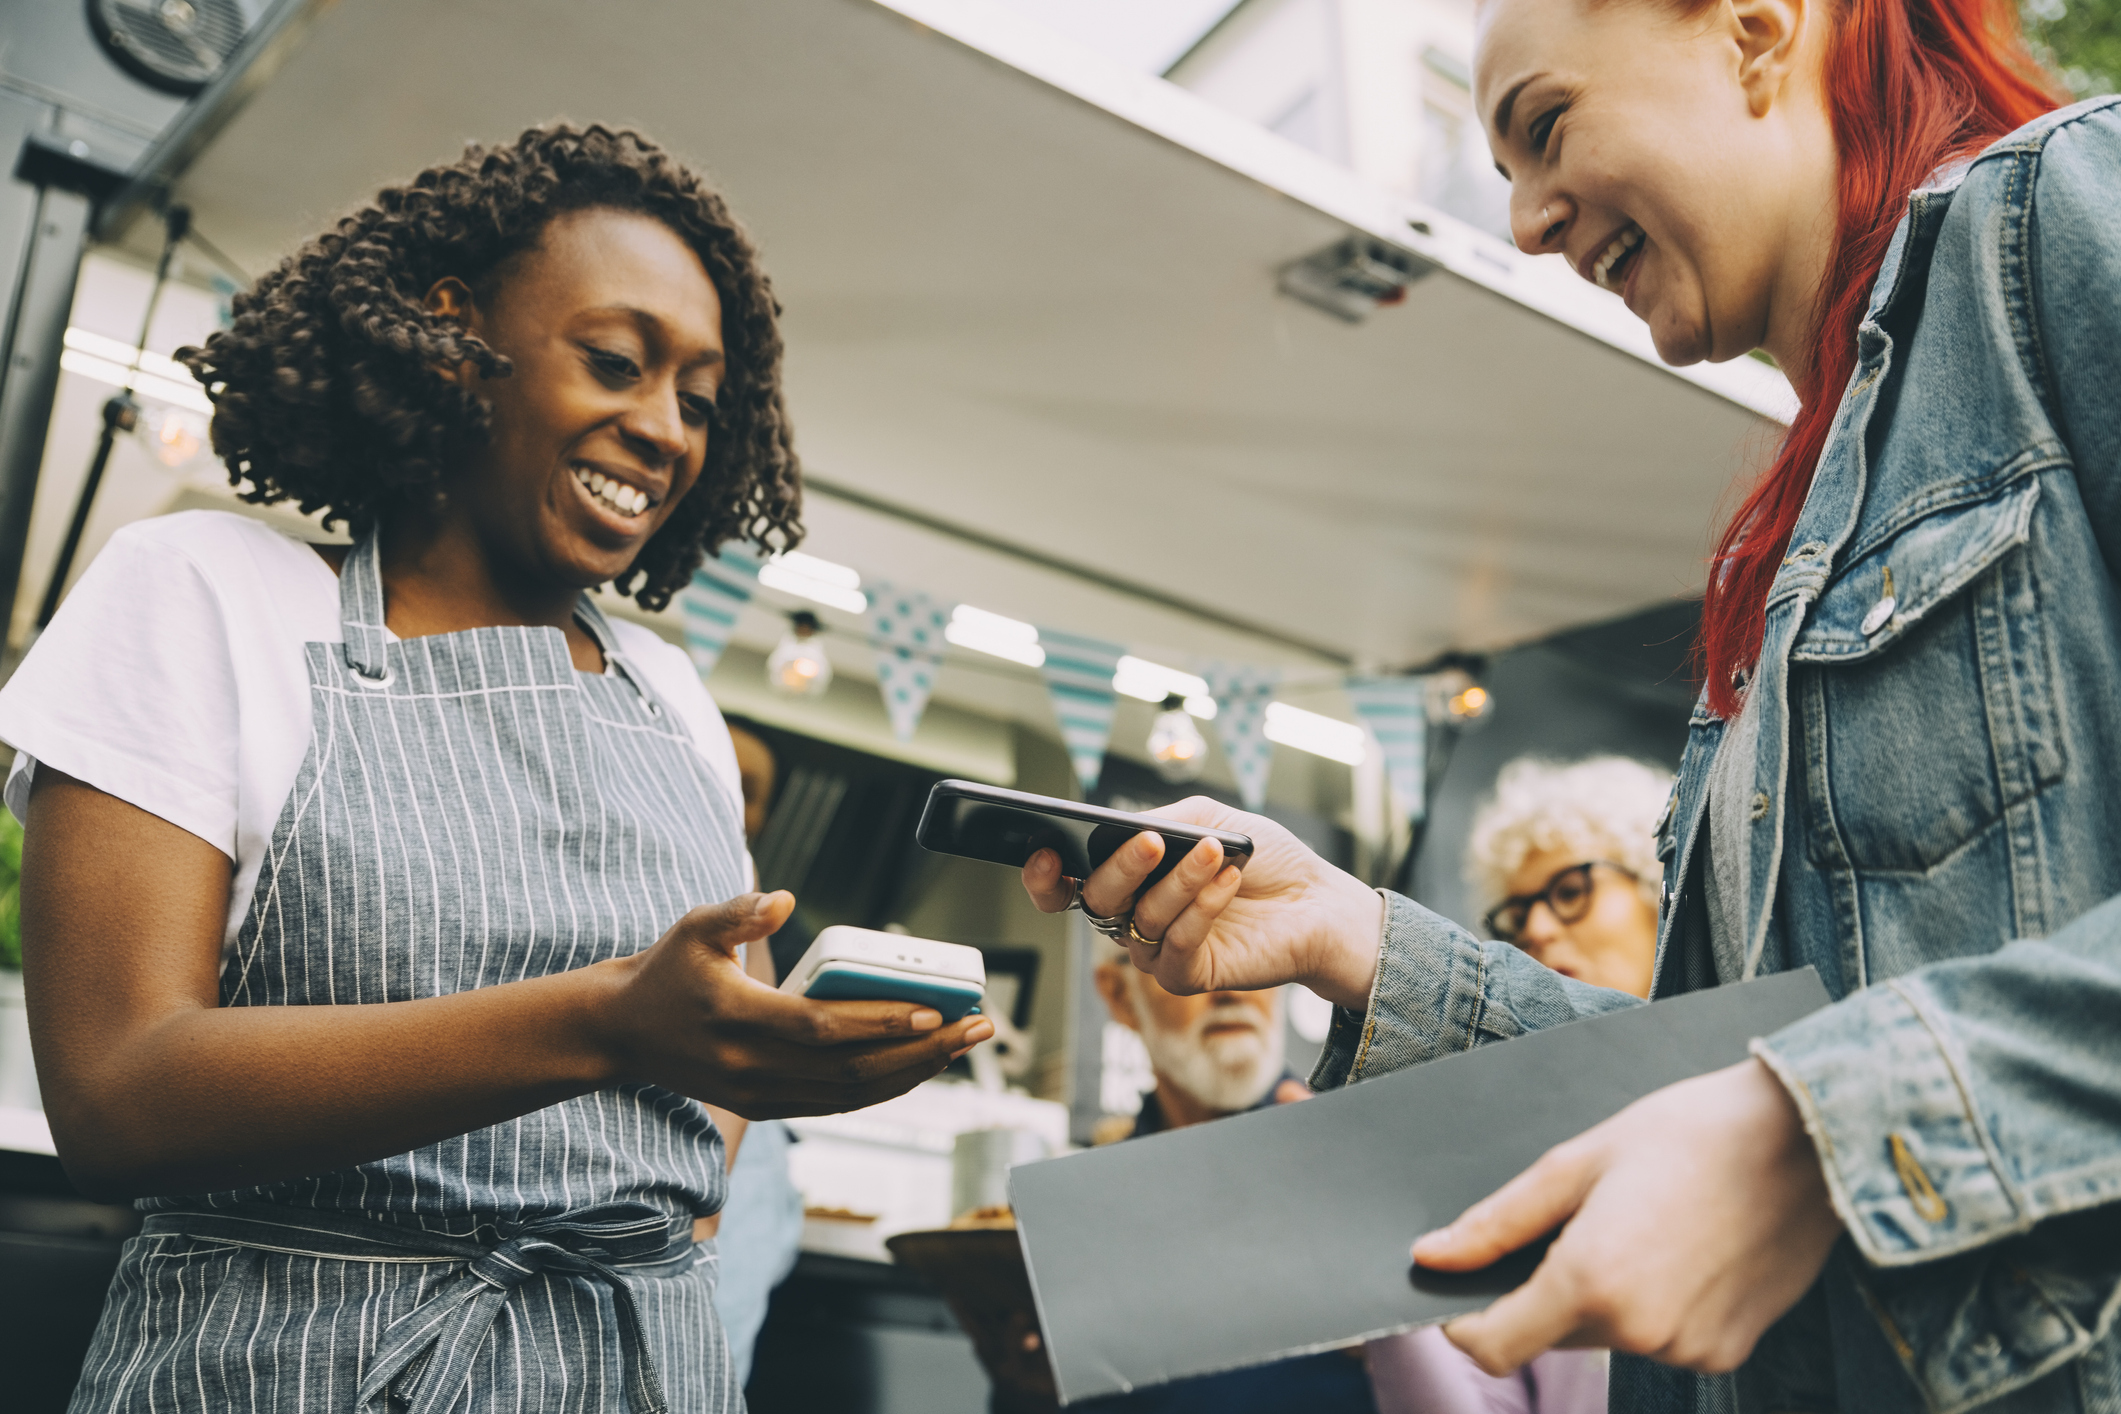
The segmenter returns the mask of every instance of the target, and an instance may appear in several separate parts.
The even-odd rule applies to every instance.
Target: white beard
[[[1207,1108],[1227,1114],[1247,1110],[1264,1098],[1282,1076],[1285,1050],[1278,1006],[1270,1017],[1263,1019],[1256,1008],[1234,1003],[1207,1010],[1182,1032],[1163,1031],[1154,1025],[1147,1007],[1136,1007],[1144,1022],[1141,1037],[1155,1072]],[[1210,1027],[1242,1021],[1245,1029],[1233,1029],[1214,1036],[1204,1034]]]

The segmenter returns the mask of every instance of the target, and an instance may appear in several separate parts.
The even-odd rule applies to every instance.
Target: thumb
[[[783,889],[769,893],[747,893],[718,904],[702,906],[689,912],[679,927],[689,940],[709,947],[733,959],[741,945],[770,937],[785,924],[794,906],[793,895]]]
[[[1484,1267],[1562,1226],[1581,1205],[1595,1175],[1591,1154],[1584,1146],[1565,1144],[1552,1150],[1501,1189],[1465,1211],[1450,1226],[1424,1234],[1412,1247],[1412,1258],[1422,1266],[1449,1271],[1468,1271]]]

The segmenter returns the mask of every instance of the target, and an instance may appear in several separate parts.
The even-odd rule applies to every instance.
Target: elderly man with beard
[[[1146,1094],[1129,1135],[1145,1135],[1310,1096],[1308,1087],[1284,1067],[1285,1040],[1280,992],[1215,991],[1187,997],[1170,993],[1120,955],[1099,965],[1095,982],[1114,1019],[1140,1035],[1158,1083]]]
[[[1284,1066],[1285,1036],[1281,989],[1259,992],[1215,991],[1193,996],[1175,996],[1121,955],[1100,964],[1094,980],[1114,1019],[1141,1036],[1156,1078],[1127,1137],[1138,1137],[1310,1097],[1310,1090]],[[1073,1405],[1070,1410],[1123,1411],[1127,1414],[1376,1414],[1376,1405],[1359,1351],[1310,1355]]]

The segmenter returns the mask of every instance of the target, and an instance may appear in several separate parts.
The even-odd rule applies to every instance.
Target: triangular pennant
[[[1041,627],[1038,641],[1046,656],[1039,671],[1046,682],[1074,770],[1085,793],[1094,790],[1100,777],[1103,758],[1110,739],[1116,703],[1114,675],[1125,650],[1121,645]]]
[[[898,589],[884,582],[865,587],[869,600],[867,618],[870,640],[877,653],[879,689],[895,736],[901,741],[911,740],[923,713],[942,662],[948,611],[921,591]]]
[[[1246,809],[1257,811],[1263,805],[1273,747],[1264,734],[1266,708],[1272,698],[1279,676],[1278,670],[1212,661],[1201,672],[1217,704],[1216,727]]]
[[[724,546],[718,556],[707,558],[680,596],[679,604],[688,653],[702,678],[711,674],[725,650],[741,610],[754,594],[760,562],[748,546]]]
[[[1419,676],[1350,677],[1343,686],[1357,714],[1378,739],[1392,794],[1409,822],[1418,822],[1425,815],[1425,783],[1428,722],[1426,705],[1427,680]]]

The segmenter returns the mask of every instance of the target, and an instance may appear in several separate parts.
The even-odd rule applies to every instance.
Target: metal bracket
[[[1280,291],[1349,324],[1360,323],[1379,307],[1403,301],[1407,287],[1436,268],[1411,252],[1366,235],[1352,235],[1282,268],[1278,283]]]

